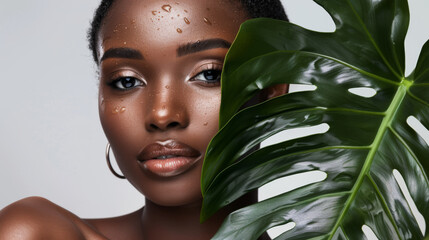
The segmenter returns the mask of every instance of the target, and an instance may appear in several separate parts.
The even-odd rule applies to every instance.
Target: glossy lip
[[[158,176],[165,177],[169,177],[176,176],[186,171],[192,167],[196,162],[200,160],[201,153],[197,150],[183,143],[173,140],[168,140],[166,141],[158,141],[149,145],[145,146],[138,156],[138,161],[140,165],[143,169],[148,171]]]

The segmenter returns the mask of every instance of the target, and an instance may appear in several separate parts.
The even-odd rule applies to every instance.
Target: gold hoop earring
[[[110,143],[107,143],[106,149],[106,153],[105,154],[107,163],[110,170],[113,174],[114,175],[119,178],[121,179],[125,179],[125,176],[123,176],[117,173],[116,172],[113,168],[110,162]]]

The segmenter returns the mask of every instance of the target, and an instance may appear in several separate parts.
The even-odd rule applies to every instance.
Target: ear
[[[280,96],[288,92],[289,88],[289,84],[278,84],[262,90],[260,94],[260,102],[279,96]]]

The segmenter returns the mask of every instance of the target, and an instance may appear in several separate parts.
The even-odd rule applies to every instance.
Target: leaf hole
[[[289,222],[289,223],[276,226],[267,230],[267,232],[271,239],[273,239],[284,233],[293,229],[296,225],[297,224],[293,222]]]
[[[379,240],[378,238],[370,227],[366,225],[363,225],[362,228],[362,230],[365,236],[368,240]]]
[[[425,141],[428,146],[429,146],[429,131],[417,118],[413,116],[409,116],[406,121],[409,126]]]
[[[298,5],[296,0],[283,0],[282,2],[292,23],[294,23],[306,28],[314,31],[325,32],[332,32],[336,30],[335,24],[331,17],[325,9],[311,0],[300,0]]]
[[[400,188],[410,208],[412,213],[415,218],[420,229],[423,235],[425,234],[426,228],[426,224],[425,220],[423,216],[417,208],[417,207],[409,192],[409,190],[402,175],[398,170],[394,169],[393,172],[394,177]]]
[[[306,84],[290,84],[289,87],[289,93],[297,92],[314,91],[318,88],[317,87],[316,85]]]
[[[282,131],[271,136],[262,142],[261,143],[261,148],[269,146],[286,141],[313,135],[326,133],[330,128],[330,127],[327,123],[323,123],[321,124],[313,126],[289,129]]]
[[[348,89],[349,92],[358,96],[360,96],[366,98],[370,98],[376,95],[377,93],[377,91],[375,89],[366,87],[359,87],[357,88],[352,88]]]
[[[315,183],[323,181],[327,178],[327,173],[320,171],[307,171],[309,172],[300,173],[288,176],[283,177],[272,181],[264,185],[259,188],[259,202],[276,196],[293,190],[299,188]]]

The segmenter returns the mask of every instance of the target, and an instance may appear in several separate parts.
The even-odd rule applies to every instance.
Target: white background
[[[99,0],[43,0],[39,1],[29,0],[12,1],[8,0],[0,0],[0,209],[15,201],[28,196],[43,196],[73,212],[82,217],[106,217],[124,214],[139,208],[144,204],[144,198],[126,181],[115,178],[109,171],[104,161],[105,138],[99,123],[97,105],[97,78],[96,69],[87,46],[86,35],[90,20]],[[406,43],[407,59],[407,72],[413,69],[421,47],[425,40],[429,38],[429,0],[410,0],[411,24]],[[323,31],[333,31],[334,26],[328,15],[318,6],[310,0],[283,0],[291,21],[308,28]]]

